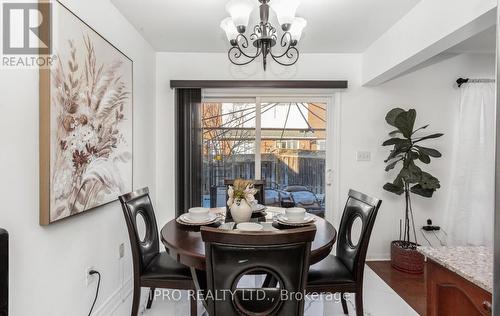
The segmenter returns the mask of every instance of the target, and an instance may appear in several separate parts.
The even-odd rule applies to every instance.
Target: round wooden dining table
[[[200,233],[199,227],[188,226],[180,224],[174,219],[165,224],[161,231],[161,240],[170,255],[179,262],[185,265],[198,270],[205,270],[205,246]],[[313,223],[317,229],[314,241],[312,242],[311,249],[310,264],[317,263],[329,255],[336,240],[337,232],[331,223],[324,219],[311,214],[310,215],[316,217]],[[267,217],[259,217],[258,222],[267,222],[267,227],[272,225],[273,229],[278,233],[280,228],[286,229],[273,223],[273,219],[269,213]],[[217,208],[215,209],[210,209],[210,212],[217,214],[225,214],[225,208]],[[253,219],[257,221],[257,218]]]

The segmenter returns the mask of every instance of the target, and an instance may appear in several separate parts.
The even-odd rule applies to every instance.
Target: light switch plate
[[[357,161],[371,161],[371,152],[369,151],[357,151],[356,158]]]

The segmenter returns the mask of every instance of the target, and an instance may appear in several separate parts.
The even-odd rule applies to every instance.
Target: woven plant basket
[[[414,248],[402,248],[403,241],[391,241],[391,263],[392,267],[399,271],[411,274],[422,274],[424,271],[424,256],[416,250],[417,243],[410,243],[416,247]]]

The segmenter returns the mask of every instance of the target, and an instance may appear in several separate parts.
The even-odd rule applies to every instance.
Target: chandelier
[[[226,11],[232,16],[226,18],[221,22],[220,26],[225,32],[231,46],[228,52],[228,57],[231,62],[236,65],[245,65],[250,63],[262,55],[263,68],[265,72],[268,57],[272,58],[277,63],[284,66],[290,66],[295,64],[299,57],[299,52],[297,46],[303,30],[307,23],[305,19],[300,17],[294,17],[300,0],[258,0],[260,3],[259,8],[260,22],[252,27],[249,24],[250,15],[254,8],[254,3],[250,0],[230,0],[226,6]],[[278,31],[270,22],[270,8],[274,11],[282,31]],[[250,35],[245,35],[248,26]]]

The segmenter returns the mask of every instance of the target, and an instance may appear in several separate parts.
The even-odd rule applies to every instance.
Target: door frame
[[[495,215],[494,238],[494,249],[493,296],[493,310],[492,315],[498,314],[500,310],[500,233],[500,10],[497,10],[497,35],[496,39],[497,43],[496,48],[496,120],[495,132],[496,134],[495,165]]]
[[[342,208],[340,198],[340,187],[341,175],[340,168],[341,126],[342,90],[306,89],[232,89],[202,89],[202,103],[209,102],[256,102],[256,114],[260,111],[261,103],[268,102],[319,102],[327,104],[327,143],[325,169],[325,197],[332,197],[325,200],[325,218],[336,226],[340,223],[340,219],[342,214]],[[255,163],[255,175],[260,177],[260,148],[256,148],[256,155],[258,158]],[[256,129],[260,130],[260,117],[256,115]],[[256,132],[256,143],[260,138],[260,132]]]

